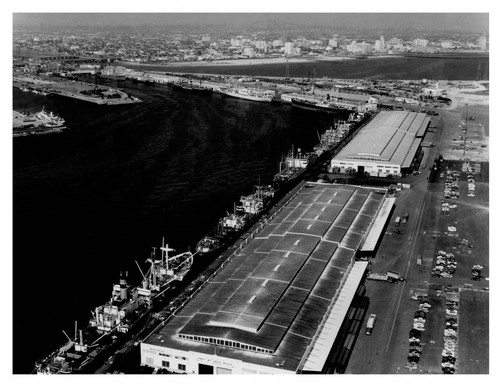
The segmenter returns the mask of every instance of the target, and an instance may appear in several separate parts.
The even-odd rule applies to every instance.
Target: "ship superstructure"
[[[144,304],[144,298],[135,287],[131,287],[127,282],[127,275],[120,277],[119,285],[114,283],[111,297],[108,303],[97,307],[93,313],[93,317],[90,321],[90,326],[95,328],[101,333],[115,330],[122,333],[127,333],[130,327],[129,318],[138,310],[140,306]]]
[[[193,255],[190,251],[173,256],[169,256],[169,252],[176,251],[163,242],[161,249],[161,258],[156,260],[156,248],[153,248],[151,255],[152,256],[145,261],[151,264],[150,268],[145,275],[140,268],[143,279],[140,287],[136,288],[138,293],[148,305],[151,305],[155,295],[164,291],[170,287],[170,283],[174,281],[182,281],[184,277],[189,271],[193,262]]]
[[[279,171],[274,177],[274,182],[276,186],[280,187],[280,185],[284,183],[294,179],[302,173],[307,167],[309,163],[311,158],[309,154],[303,154],[300,148],[297,149],[297,152],[294,151],[293,145],[290,151],[285,157],[283,157],[279,164]]]

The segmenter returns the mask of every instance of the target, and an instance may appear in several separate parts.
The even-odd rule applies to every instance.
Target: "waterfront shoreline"
[[[425,58],[460,58],[464,55],[471,58],[479,58],[483,56],[483,53],[478,52],[474,53],[464,53],[459,55],[433,54],[406,54],[402,53],[360,57],[352,56],[325,56],[303,57],[286,57],[264,58],[228,59],[209,61],[193,61],[177,62],[155,63],[140,63],[125,61],[117,61],[116,63],[123,65],[134,65],[147,67],[149,66],[174,67],[194,67],[192,68],[206,67],[260,65],[281,64],[296,64],[314,62],[341,62],[365,59],[371,60],[378,59],[397,59],[410,57]]]

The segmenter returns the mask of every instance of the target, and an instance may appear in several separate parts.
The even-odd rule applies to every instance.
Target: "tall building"
[[[283,41],[280,39],[276,39],[278,40],[274,40],[272,43],[273,48],[274,48],[278,47],[283,46]]]
[[[242,46],[242,40],[239,38],[231,38],[231,46],[235,47],[239,47]]]
[[[373,47],[372,45],[364,42],[362,43],[358,43],[354,40],[352,43],[346,46],[347,50],[352,53],[365,54],[369,53]]]
[[[329,46],[334,47],[332,48],[337,48],[338,46],[338,44],[337,39],[333,38],[329,40]]]
[[[285,43],[285,49],[284,53],[287,55],[293,55],[295,53],[294,50],[294,43],[292,42],[289,42]]]
[[[375,40],[374,49],[374,50],[379,52],[383,50],[382,45],[382,44],[381,40]]]
[[[255,47],[257,50],[261,50],[266,52],[267,50],[268,45],[266,41],[262,40],[260,40],[255,42]]]
[[[478,44],[481,50],[486,50],[487,48],[487,39],[485,35],[479,37],[479,44]]]
[[[416,46],[420,46],[424,47],[428,46],[428,40],[424,39],[423,39],[418,38],[413,40],[413,45]]]
[[[384,36],[382,36],[380,37],[381,45],[381,50],[385,50],[385,40]]]

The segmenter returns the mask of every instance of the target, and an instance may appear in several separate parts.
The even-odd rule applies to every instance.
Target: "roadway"
[[[427,240],[428,215],[435,198],[433,190],[429,190],[428,178],[433,159],[437,157],[439,147],[424,148],[424,155],[419,174],[403,178],[401,182],[410,184],[412,188],[399,191],[395,209],[371,267],[373,272],[385,273],[389,270],[397,271],[407,280],[395,284],[367,281],[366,286],[370,304],[367,314],[377,313],[377,323],[371,336],[362,334],[358,339],[345,373],[395,374],[409,372],[404,368],[409,350],[408,335],[413,323],[413,315],[418,306],[417,302],[410,300],[411,294],[417,288],[427,290],[429,271],[424,267],[419,267],[416,262],[418,255],[426,254],[432,245]],[[409,212],[408,222],[396,228],[393,220],[398,216],[402,217]],[[433,140],[439,140],[440,131]],[[401,230],[400,234],[392,231]]]

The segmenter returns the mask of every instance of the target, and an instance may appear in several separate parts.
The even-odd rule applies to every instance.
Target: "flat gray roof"
[[[342,282],[348,276],[355,254],[385,198],[386,190],[339,185],[308,183],[272,217],[261,231],[252,239],[214,276],[205,285],[164,327],[157,330],[146,339],[144,343],[182,350],[213,354],[216,347],[218,355],[266,366],[281,366],[285,369],[295,371],[310,345]],[[180,338],[179,334],[218,339],[254,346],[270,352],[261,353]]]
[[[361,160],[374,161],[384,163],[388,163],[405,167],[409,166],[416,152],[424,134],[430,119],[426,114],[404,111],[382,111],[377,114],[370,123],[363,128],[359,132],[339,153],[334,159],[337,160]]]

